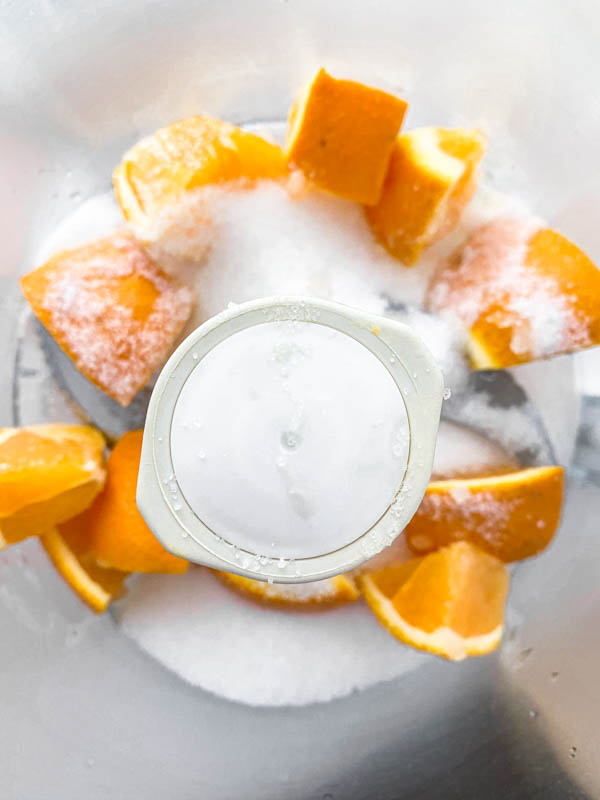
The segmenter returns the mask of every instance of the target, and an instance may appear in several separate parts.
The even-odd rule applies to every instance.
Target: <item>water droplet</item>
[[[192,359],[196,361],[199,359],[199,356],[197,352],[193,352],[192,355]]]
[[[576,746],[572,746],[570,749],[569,754],[571,758],[575,758],[577,753],[577,748]]]
[[[394,364],[396,362],[396,358],[392,356],[389,360],[390,364]]]
[[[280,558],[277,564],[279,569],[285,569],[285,568],[287,564],[286,560],[284,558]]]
[[[274,585],[274,579],[270,577],[267,579],[267,583],[272,585],[273,583]]]
[[[443,399],[446,400],[450,399],[452,393],[451,389],[447,388],[445,388],[443,394]]]
[[[298,432],[293,430],[284,431],[281,436],[281,443],[283,447],[289,450],[293,450],[297,449],[300,444],[302,440],[301,436]]]
[[[203,451],[201,451],[197,453],[197,457],[201,460],[205,460],[206,456],[206,453]]]
[[[538,716],[538,712],[532,709],[530,710],[529,711],[529,717],[532,718],[532,719],[537,717]]]
[[[172,505],[174,511],[178,511],[182,510],[182,505],[179,503],[173,503],[173,507]]]
[[[158,437],[158,442],[161,443],[163,442],[163,437]]]

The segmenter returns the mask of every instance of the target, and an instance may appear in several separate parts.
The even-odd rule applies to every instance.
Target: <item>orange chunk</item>
[[[297,98],[291,110],[285,148],[285,154],[290,164],[300,169],[310,181],[320,188],[344,198],[366,204],[376,204],[380,196],[395,138],[401,126],[407,106],[406,102],[390,94],[352,81],[335,79],[322,68]]]
[[[80,513],[90,505],[103,486],[105,479],[103,451],[105,446],[104,437],[96,430],[84,425],[44,424],[18,428],[0,428],[0,549],[32,535],[38,535],[50,527]]]
[[[511,218],[496,220],[478,229],[434,277],[429,289],[427,303],[432,310],[447,313],[459,319],[469,330],[467,349],[473,367],[477,369],[500,368],[574,351],[600,343],[600,272],[589,258],[569,240],[536,220]]]
[[[109,604],[124,593],[124,583],[128,573],[99,566],[86,550],[85,544],[78,535],[61,534],[57,529],[52,529],[40,537],[43,546],[59,573],[80,598],[99,614],[105,611]]]
[[[467,540],[505,562],[517,561],[534,555],[544,549],[551,541],[559,524],[563,493],[563,469],[559,465],[527,469],[489,477],[441,480],[430,483],[420,507],[405,529],[406,543],[415,554],[427,553],[456,541]]]
[[[396,638],[414,647],[457,661],[469,656],[486,654],[495,649],[502,639],[504,606],[509,584],[509,573],[502,562],[465,541],[449,545],[436,552],[400,565],[392,565],[359,578],[366,602],[379,620]]]
[[[59,533],[69,541],[80,541],[80,554],[92,557],[98,565],[128,572],[151,572],[184,573],[188,566],[187,560],[178,557],[165,550],[147,526],[137,508],[136,501],[136,490],[142,442],[142,431],[134,431],[125,434],[119,441],[108,459],[106,486],[93,505],[82,514],[59,527]]]
[[[258,179],[283,177],[287,172],[281,148],[254,134],[217,119],[196,115],[170,124],[134,145],[125,155],[113,174],[113,182],[117,199],[126,218],[139,229],[148,228],[160,210],[185,193],[206,185],[235,181],[251,182]]]
[[[371,208],[366,209],[367,218],[376,236],[390,253],[407,265],[413,265],[424,249],[454,229],[457,225],[464,209],[476,189],[478,180],[478,167],[485,150],[485,140],[480,132],[474,130],[427,127],[407,132],[397,138],[391,157],[389,168],[379,202]]]
[[[146,384],[154,370],[162,364],[191,312],[192,298],[190,291],[161,271],[129,233],[121,232],[82,247],[55,255],[47,263],[21,278],[21,288],[36,315],[82,373],[96,385],[124,406],[128,405],[139,390]]]
[[[215,571],[216,575],[228,586],[259,602],[269,605],[283,606],[288,608],[317,609],[328,608],[357,600],[360,593],[354,580],[348,575],[339,575],[324,580],[297,584],[271,584],[267,582],[246,578],[233,573]]]

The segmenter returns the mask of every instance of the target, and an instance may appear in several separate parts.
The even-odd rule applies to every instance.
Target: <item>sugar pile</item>
[[[317,191],[308,191],[296,197],[289,195],[285,187],[271,182],[263,182],[253,191],[229,191],[216,187],[205,193],[215,231],[214,242],[203,267],[198,271],[195,280],[198,301],[196,324],[226,307],[229,302],[241,302],[262,297],[285,294],[311,296],[335,300],[376,313],[383,313],[386,304],[385,295],[396,296],[398,289],[398,278],[401,271],[402,300],[421,305],[428,277],[428,270],[403,270],[373,239],[360,206]]]
[[[121,628],[145,651],[191,684],[228,699],[251,705],[269,706],[298,705],[327,701],[396,677],[419,667],[428,657],[400,645],[375,620],[362,602],[322,612],[291,612],[261,607],[240,597],[225,587],[209,572],[201,568],[192,568],[183,576],[144,576],[137,581],[126,601],[121,618]]]
[[[432,476],[435,479],[473,475],[482,475],[500,471],[517,466],[516,462],[495,442],[485,438],[470,430],[449,422],[441,420],[436,446]]]
[[[283,294],[313,296],[333,300],[376,313],[384,313],[390,301],[420,308],[432,273],[443,257],[454,250],[474,229],[488,221],[515,210],[514,200],[487,189],[480,190],[457,230],[429,250],[414,267],[404,268],[374,240],[360,206],[318,191],[307,190],[294,196],[278,183],[263,182],[252,191],[231,191],[217,187],[202,190],[202,201],[209,210],[214,232],[213,244],[194,280],[198,301],[196,312],[190,326],[198,324],[226,307],[230,303]],[[448,334],[438,324],[437,344],[443,348]]]

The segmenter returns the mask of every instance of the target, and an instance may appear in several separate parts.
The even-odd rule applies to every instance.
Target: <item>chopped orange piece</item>
[[[467,540],[505,562],[517,561],[534,555],[544,549],[551,542],[559,523],[563,492],[563,469],[559,465],[527,469],[488,477],[441,480],[430,483],[420,507],[405,529],[406,543],[414,553],[421,554],[429,552],[456,541]]]
[[[142,441],[142,430],[125,433],[116,445],[108,460],[106,486],[89,510],[59,527],[60,533],[69,541],[73,541],[75,536],[81,544],[81,552],[94,558],[97,564],[126,572],[151,572],[184,573],[189,565],[187,561],[168,552],[154,536],[144,521],[136,506],[136,491]]]
[[[360,594],[355,582],[349,575],[338,575],[324,580],[297,584],[270,584],[266,582],[247,578],[231,573],[215,571],[216,575],[227,585],[252,598],[268,605],[276,605],[288,607],[309,608],[328,608],[357,600]]]
[[[412,265],[424,249],[454,229],[458,223],[465,207],[477,187],[478,167],[485,150],[485,140],[479,131],[428,127],[404,133],[396,140],[380,200],[374,207],[366,209],[366,215],[375,234],[389,252],[407,265]]]
[[[251,181],[263,178],[278,178],[284,176],[287,171],[280,147],[226,122],[206,116],[191,116],[162,128],[133,146],[125,155],[113,174],[115,193],[126,219],[141,229],[148,227],[159,211],[183,193],[206,185],[231,181]]]
[[[334,79],[322,68],[297,98],[291,110],[285,148],[289,163],[298,168],[318,187],[344,198],[366,204],[376,204],[380,196],[395,138],[401,126],[407,106],[406,102],[390,94],[352,81]]]
[[[0,428],[0,549],[32,535],[38,535],[50,527],[80,513],[92,503],[104,484],[105,476],[103,452],[106,441],[98,431],[88,426],[60,424],[44,424],[18,428]]]
[[[398,639],[416,648],[428,651],[452,660],[461,660],[468,656],[487,654],[497,647],[502,638],[504,605],[509,585],[509,573],[502,562],[465,541],[455,543],[436,552],[400,565],[393,565],[366,575],[359,579],[367,603],[380,622]]]
[[[36,315],[85,376],[122,405],[127,406],[136,394],[148,381],[152,373],[166,358],[174,341],[192,311],[192,297],[190,291],[161,271],[129,233],[121,232],[85,246],[55,255],[47,263],[21,278],[21,288]]]
[[[521,219],[499,219],[477,230],[434,278],[428,292],[428,305],[432,310],[449,313],[464,323],[469,330],[467,348],[473,367],[477,369],[500,368],[573,351],[600,343],[600,271],[584,253],[566,238],[535,220]]]
[[[40,537],[43,546],[58,571],[79,597],[98,613],[105,611],[109,604],[124,593],[124,582],[128,574],[121,571],[99,566],[86,550],[85,545],[77,535],[71,536],[52,529]]]

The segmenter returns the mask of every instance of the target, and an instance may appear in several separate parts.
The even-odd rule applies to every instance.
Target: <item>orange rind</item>
[[[397,138],[391,156],[389,167],[379,202],[366,210],[367,218],[376,237],[391,254],[407,265],[414,265],[424,249],[453,230],[457,226],[464,209],[477,187],[479,164],[485,151],[485,139],[479,131],[474,130],[427,127],[407,132]]]
[[[470,656],[487,654],[498,646],[502,638],[504,607],[509,585],[509,574],[503,562],[463,540],[450,545],[434,553],[364,575],[359,580],[366,602],[377,618],[397,639],[418,649],[428,651],[448,659],[458,661]]]
[[[284,154],[291,166],[299,168],[314,185],[333,194],[359,203],[374,204],[379,200],[395,138],[401,126],[407,106],[406,102],[395,96],[357,82],[335,79],[322,68],[299,95],[293,105],[290,115]]]
[[[547,466],[485,477],[441,480],[430,483],[420,507],[405,529],[406,543],[413,553],[421,555],[457,541],[466,540],[505,562],[517,561],[537,554],[548,546],[559,525],[563,493],[563,467]]]
[[[87,551],[86,545],[77,534],[71,536],[65,532],[60,532],[56,529],[52,529],[40,537],[40,541],[57,570],[67,583],[88,606],[98,613],[104,612],[110,603],[125,592],[124,583],[128,576],[125,572],[99,566],[91,555]]]
[[[59,531],[68,541],[77,539],[81,544],[81,552],[93,558],[98,565],[128,572],[184,573],[188,566],[187,560],[174,555],[163,548],[144,521],[136,506],[136,490],[142,442],[142,431],[134,431],[125,434],[116,445],[108,460],[106,485],[104,490],[86,512],[60,526]]]
[[[123,406],[127,406],[169,354],[175,340],[191,312],[192,298],[191,292],[161,270],[128,232],[121,232],[79,248],[59,253],[21,279],[21,288],[34,312],[48,331],[86,377]]]
[[[0,549],[32,535],[38,535],[50,527],[79,514],[91,504],[104,485],[105,475],[103,451],[106,441],[98,431],[88,426],[60,424],[42,424],[19,428],[0,428]]]
[[[511,218],[494,221],[477,230],[435,276],[429,288],[427,302],[430,310],[451,315],[461,321],[468,330],[467,350],[473,367],[477,369],[503,368],[600,344],[600,271],[584,253],[565,237],[536,220]]]
[[[256,601],[266,605],[274,605],[288,608],[311,609],[329,608],[358,600],[360,593],[354,579],[346,575],[338,575],[324,580],[297,584],[278,584],[255,580],[232,573],[214,571],[216,575],[228,586]]]

